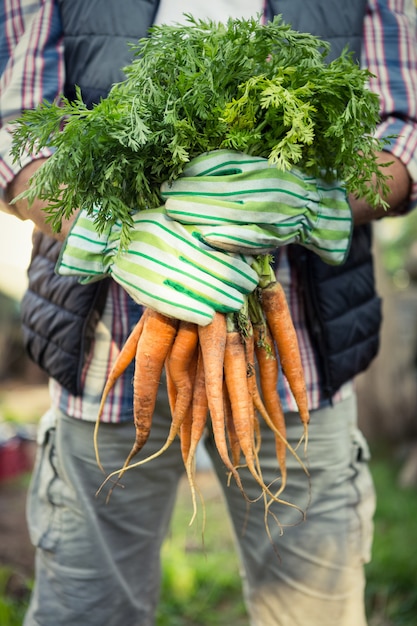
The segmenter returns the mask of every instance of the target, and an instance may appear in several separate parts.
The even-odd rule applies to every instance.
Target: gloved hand
[[[257,275],[243,256],[214,250],[201,241],[198,230],[192,226],[184,226],[166,216],[164,208],[138,212],[133,217],[134,225],[131,242],[126,250],[119,250],[121,225],[117,224],[101,234],[97,233],[93,217],[82,210],[63,246],[56,270],[60,275],[81,275],[80,283],[100,279],[109,274],[140,304],[150,307],[163,314],[202,325],[208,325],[216,311],[227,312],[239,310],[243,303],[243,295],[252,292],[258,284]]]
[[[181,176],[172,183],[164,183],[160,189],[166,202],[166,211],[169,216],[185,224],[190,223],[198,225],[204,240],[215,248],[246,254],[265,254],[282,245],[297,243],[316,252],[325,261],[331,264],[338,264],[344,261],[348,253],[353,225],[351,212],[342,183],[335,182],[330,184],[306,175],[296,168],[289,171],[282,171],[269,164],[267,159],[226,150],[219,150],[204,154],[192,160]]]

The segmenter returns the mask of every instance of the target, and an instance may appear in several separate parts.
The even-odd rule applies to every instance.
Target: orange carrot
[[[191,424],[189,447],[185,465],[187,475],[191,491],[193,507],[193,513],[190,523],[191,525],[197,513],[196,494],[197,488],[195,482],[195,457],[198,445],[201,440],[206,425],[208,413],[208,402],[206,390],[204,369],[201,351],[199,347],[194,384],[191,412],[192,417]]]
[[[191,401],[193,384],[191,373],[191,365],[197,350],[198,342],[198,333],[197,326],[189,322],[181,321],[179,324],[177,334],[173,345],[167,360],[169,370],[176,393],[174,412],[179,410],[178,404],[187,404]],[[184,411],[180,409],[181,414]]]
[[[179,433],[181,452],[182,457],[184,465],[186,465],[189,452],[191,438],[192,418],[192,407],[190,402],[187,408],[179,429]]]
[[[281,366],[297,404],[304,430],[305,439],[307,443],[309,414],[307,394],[303,369],[297,337],[284,291],[281,285],[277,280],[262,289],[261,294],[262,307],[273,337],[276,343]]]
[[[186,455],[188,432],[191,427],[191,403],[193,379],[196,367],[189,362],[195,357],[198,341],[196,326],[188,322],[181,321],[173,345],[169,351],[165,361],[165,376],[168,399],[172,420],[169,433],[166,441],[160,450],[143,460],[139,464],[150,461],[164,452],[173,441],[178,433],[182,433],[180,437],[181,441],[182,453]]]
[[[224,357],[224,372],[226,385],[231,405],[233,420],[239,444],[247,466],[253,476],[264,490],[265,487],[259,472],[256,467],[257,461],[257,456],[255,448],[253,422],[251,410],[251,400],[247,384],[247,366],[245,350],[241,335],[238,330],[229,330],[227,333],[226,346]]]
[[[135,441],[123,467],[123,471],[127,468],[131,460],[143,447],[149,436],[160,380],[166,357],[174,341],[176,335],[178,322],[153,310],[149,310],[140,339],[137,346],[135,361],[134,390],[134,419],[136,434]]]
[[[224,382],[223,388],[224,406],[226,421],[226,429],[228,436],[229,445],[231,450],[232,461],[234,466],[237,467],[240,465],[240,461],[241,451],[239,440],[237,436],[236,429],[234,424],[230,398],[228,393],[226,384]]]
[[[208,413],[208,401],[206,387],[205,374],[202,354],[200,348],[198,352],[197,366],[194,384],[192,404],[192,426],[189,456],[195,453],[204,431],[206,425]]]
[[[169,433],[163,446],[153,454],[134,464],[134,468],[156,458],[166,451],[180,432],[182,424],[186,418],[190,419],[190,412],[195,371],[195,360],[198,343],[197,326],[188,322],[180,322],[173,344],[165,361],[165,369],[167,373],[167,379],[171,388],[171,397],[170,402],[172,417]],[[186,433],[184,428],[184,438],[182,442],[183,454],[186,454]]]
[[[266,410],[270,418],[272,423],[278,432],[275,432],[275,440],[276,452],[282,479],[282,485],[285,486],[287,474],[286,465],[286,427],[284,415],[277,389],[279,372],[278,362],[275,345],[268,326],[266,323],[258,323],[253,325],[254,348],[259,369],[259,374],[262,396]]]
[[[299,509],[299,507],[279,498],[282,491],[282,486],[275,494],[271,490],[271,486],[264,483],[255,444],[251,407],[255,407],[270,422],[257,388],[254,361],[253,335],[250,324],[247,324],[243,335],[237,330],[228,333],[228,341],[226,345],[224,364],[225,378],[229,393],[235,427],[246,463],[249,470],[262,489],[262,496],[265,500],[266,494],[271,497],[270,503],[266,504],[266,515],[269,511],[271,502],[278,502]],[[247,380],[246,392],[242,388],[242,378]],[[247,376],[248,370],[251,375]]]
[[[225,418],[223,402],[223,365],[225,356],[226,340],[226,318],[224,314],[216,312],[211,323],[206,326],[199,326],[199,340],[201,348],[205,374],[206,390],[214,438],[217,450],[225,466],[232,474],[241,490],[243,491],[240,478],[237,471],[231,462],[228,451],[225,433]]]
[[[188,322],[182,321],[179,326],[178,334],[169,358],[168,364],[176,391],[176,400],[174,412],[172,418],[171,431],[167,441],[168,446],[177,433],[180,433],[181,448],[184,464],[186,464],[190,445],[192,418],[192,407],[193,387],[196,373],[198,349],[198,333],[197,326]]]
[[[190,413],[196,364],[196,358],[198,343],[197,325],[186,322],[178,322],[178,331],[174,321],[171,344],[167,349],[164,361],[168,384],[170,389],[169,394],[169,401],[172,414],[172,419],[167,439],[161,448],[138,462],[129,465],[130,461],[139,450],[134,453],[135,447],[143,446],[150,433],[152,415],[148,412],[147,420],[142,419],[143,424],[137,435],[137,440],[123,467],[119,470],[113,472],[107,477],[107,481],[119,473],[118,481],[126,470],[136,468],[158,457],[166,451],[180,432],[181,427],[185,419],[188,420],[187,429],[191,428],[191,417]],[[189,443],[185,440],[190,436],[184,427],[181,445],[184,460],[188,454]],[[158,345],[156,350],[161,351]]]
[[[270,417],[259,392],[255,369],[255,350],[254,333],[250,321],[246,326],[244,334],[244,341],[248,375],[248,388],[251,399],[255,408],[275,434],[281,441],[281,436]],[[279,525],[279,520],[272,513],[270,509],[274,501],[294,508],[304,517],[304,512],[296,505],[280,498],[280,496],[285,487],[286,477],[284,478],[281,471],[281,484],[278,490],[274,494],[271,490],[272,483],[264,488],[262,495],[265,501],[265,523],[267,529],[267,518],[268,514],[272,514],[275,520]],[[271,497],[268,503],[266,500],[266,493]],[[287,447],[291,446],[284,440]],[[259,468],[259,476],[261,477],[261,471]],[[298,458],[294,450],[294,455]],[[300,459],[300,464],[304,467]]]
[[[248,391],[252,401],[252,418],[254,425],[254,432],[256,440],[256,451],[259,452],[261,444],[261,438],[260,427],[256,413],[257,411],[261,416],[266,410],[263,405],[258,388],[256,373],[254,339],[253,327],[250,321],[247,321],[243,339],[246,358]]]
[[[94,446],[97,462],[101,470],[105,472],[100,460],[98,448],[98,432],[100,420],[104,407],[106,401],[109,393],[118,379],[125,371],[135,357],[138,343],[141,336],[146,318],[149,310],[145,309],[142,315],[136,324],[125,342],[112,367],[108,376],[102,395],[97,418],[94,431]]]
[[[165,371],[166,387],[168,399],[169,408],[172,416],[175,410],[176,394],[176,390],[175,385],[172,378],[169,367],[169,360],[172,349],[172,346],[166,358],[165,363]]]

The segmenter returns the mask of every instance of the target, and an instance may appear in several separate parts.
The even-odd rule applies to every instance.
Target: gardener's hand
[[[217,248],[247,254],[267,253],[280,246],[292,243],[298,243],[316,252],[328,263],[337,264],[344,262],[348,252],[352,228],[352,215],[343,186],[339,182],[329,183],[307,176],[299,170],[281,171],[269,164],[267,159],[247,155],[237,152],[221,150],[204,154],[192,160],[179,179],[171,183],[163,183],[161,190],[166,203],[167,214],[179,222],[197,224],[206,242]]]
[[[100,279],[109,274],[140,304],[150,307],[166,315],[203,325],[209,324],[215,311],[239,311],[243,303],[243,295],[252,292],[257,284],[257,276],[243,256],[214,250],[201,241],[198,229],[192,226],[184,226],[166,216],[164,208],[138,212],[133,217],[134,226],[131,233],[131,241],[127,249],[120,250],[120,223],[113,226],[103,233],[98,234],[94,218],[82,210],[64,244],[56,270],[60,275],[80,275],[80,283]]]

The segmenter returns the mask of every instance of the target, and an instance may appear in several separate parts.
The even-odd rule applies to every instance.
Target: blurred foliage
[[[16,572],[10,566],[0,566],[0,622],[1,626],[21,626],[24,616],[30,591],[30,581],[24,581],[21,585],[19,594],[11,593],[11,587],[16,576]]]
[[[393,277],[399,272],[404,270],[410,257],[411,250],[413,245],[417,240],[417,211],[413,211],[406,216],[393,218],[387,218],[376,224],[376,231],[381,247],[383,264],[388,273]]]
[[[399,488],[398,483],[399,465],[391,452],[375,453],[371,465],[377,492],[377,508],[375,516],[375,533],[371,563],[366,568],[367,580],[366,600],[370,626],[415,626],[417,622],[417,561],[414,556],[416,531],[417,507],[417,492],[415,488]]]

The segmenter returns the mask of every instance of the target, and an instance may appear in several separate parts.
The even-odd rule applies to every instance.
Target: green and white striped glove
[[[246,254],[263,254],[271,252],[277,247],[292,243],[297,243],[312,250],[329,264],[339,264],[344,262],[349,250],[353,224],[351,211],[343,185],[339,182],[329,183],[304,174],[296,168],[289,171],[282,171],[269,164],[267,159],[227,150],[219,150],[204,154],[192,160],[177,180],[162,185],[161,191],[166,204],[166,213],[178,222],[197,224],[205,241],[216,248]]]
[[[154,210],[137,212],[133,217],[132,239],[127,250],[119,251],[121,225],[117,224],[99,235],[93,217],[82,210],[63,246],[56,270],[59,275],[79,275],[84,283],[104,278],[108,274],[125,289],[135,301],[166,315],[201,325],[208,325],[216,311],[226,312],[237,311],[242,307],[244,295],[254,291],[259,279],[249,264],[250,260],[238,255],[215,250],[201,241],[199,231],[192,226],[185,226],[169,218],[162,207]]]

